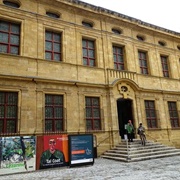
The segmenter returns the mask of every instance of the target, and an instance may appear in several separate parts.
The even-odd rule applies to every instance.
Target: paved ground
[[[93,166],[88,166],[69,168],[60,168],[45,170],[31,172],[27,173],[17,174],[5,176],[0,176],[0,180],[180,180],[180,156],[173,156],[175,157],[161,158],[163,159],[148,160],[139,162],[127,163],[99,158],[95,159],[95,162]]]

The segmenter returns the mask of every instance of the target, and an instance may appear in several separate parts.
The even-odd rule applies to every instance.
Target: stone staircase
[[[151,141],[146,141],[146,146],[142,146],[141,143],[141,141],[137,139],[135,139],[134,142],[128,142],[128,145],[127,142],[124,140],[122,140],[122,142],[114,148],[107,151],[103,154],[102,153],[101,158],[113,159],[114,160],[126,162],[132,162],[146,160],[160,158],[174,156],[180,155],[180,149],[176,149],[176,148],[163,145],[160,143],[155,142]]]

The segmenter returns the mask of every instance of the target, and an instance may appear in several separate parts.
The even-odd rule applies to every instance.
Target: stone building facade
[[[121,141],[124,137],[125,132],[124,127],[128,120],[131,118],[136,129],[141,121],[146,129],[147,138],[178,147],[180,147],[180,33],[174,32],[113,11],[98,7],[76,0],[0,0],[0,99],[1,114],[0,121],[0,128],[1,136],[20,134],[24,135],[55,134],[77,134],[92,133],[96,139],[98,155]]]

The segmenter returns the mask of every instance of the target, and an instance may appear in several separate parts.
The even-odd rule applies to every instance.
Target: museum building
[[[119,143],[126,133],[125,126],[130,118],[135,128],[142,122],[146,130],[147,138],[180,148],[180,33],[169,30],[113,11],[76,0],[0,0],[0,130],[1,136],[60,134],[93,134],[99,155]]]

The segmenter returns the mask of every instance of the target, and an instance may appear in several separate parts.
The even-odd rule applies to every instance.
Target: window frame
[[[0,123],[2,120],[2,132],[0,129],[0,134],[10,134],[17,133],[18,123],[18,92],[2,91],[0,91],[0,93],[3,93],[4,95],[4,103],[1,103],[0,101],[0,107],[4,107],[3,112],[2,110],[0,114],[4,113],[4,116],[0,116]],[[9,121],[15,122],[14,123],[13,131],[8,131],[7,126],[8,126],[7,123]],[[8,107],[11,107],[10,110],[13,110],[13,106],[14,108],[14,112],[12,113],[11,111],[10,115],[13,115],[14,113],[14,116],[9,117],[9,115],[5,113],[8,113]],[[14,104],[11,100],[11,102],[8,101],[10,96],[11,95],[12,95],[14,100],[15,100]]]
[[[168,77],[166,78],[170,77],[169,70],[168,57],[169,56],[161,55],[160,56],[162,69],[163,77]],[[168,69],[165,68],[166,66],[167,68]]]
[[[82,38],[82,52],[83,65],[86,66],[91,67],[95,67],[97,66],[96,57],[96,41],[92,39],[86,38]],[[94,56],[92,57],[89,55],[91,51],[93,52]],[[92,43],[93,45],[93,47],[89,47],[89,43]],[[84,50],[86,50],[86,52],[87,56],[84,56]],[[83,44],[84,44],[83,42],[86,41],[86,45],[84,48]],[[93,62],[93,65],[91,65],[91,62]]]
[[[122,46],[113,45],[112,49],[113,47],[113,55],[114,69],[117,70],[125,70],[125,63],[124,59],[125,59],[124,47]],[[122,58],[123,62],[118,62],[118,57],[120,56]],[[120,49],[121,53],[118,53],[118,49]],[[114,57],[114,56],[116,56],[116,62]],[[114,53],[114,49],[115,51],[117,53]],[[115,67],[116,64],[116,69]],[[124,68],[119,68],[122,67]]]
[[[9,21],[4,20],[0,20],[0,23],[2,23],[6,24],[8,29],[2,30],[4,29],[0,29],[0,33],[2,33],[2,38],[5,34],[7,37],[7,42],[3,41],[3,38],[2,41],[0,39],[0,46],[7,48],[6,52],[4,51],[0,52],[1,53],[5,53],[13,55],[20,55],[20,51],[21,37],[21,24],[19,23],[17,23]],[[12,43],[11,41],[13,40],[12,37],[16,37],[18,42],[16,43]],[[18,28],[16,29],[20,32],[16,32],[18,33],[12,31],[12,29],[13,27]],[[11,51],[13,47],[16,48],[17,53],[14,53]]]
[[[147,53],[146,51],[138,50],[138,57],[140,70],[141,74],[145,75],[149,75],[149,72],[148,65],[149,67],[148,62],[149,64],[148,60]],[[143,54],[145,58],[142,57],[142,53]],[[144,61],[145,63],[143,63]],[[145,65],[146,64],[146,67]]]
[[[156,109],[155,102],[154,100],[144,100],[145,112],[148,129],[149,128],[151,129],[158,128],[158,124],[157,113]],[[153,105],[152,107],[150,104],[151,102]],[[153,125],[153,120],[154,122],[155,125]],[[153,115],[154,113],[154,117]]]
[[[46,29],[45,30],[45,59],[50,61],[61,62],[62,60],[62,32],[57,32],[52,30]],[[54,51],[54,44],[60,45],[59,46],[59,51]],[[46,43],[51,43],[51,50],[46,49]],[[56,35],[60,37],[60,40],[59,41],[55,41],[54,39],[54,35],[55,37]],[[52,39],[47,39],[46,37],[47,33],[50,33],[52,37],[50,38]],[[46,53],[49,53],[51,56],[51,58],[47,59],[49,58],[46,58]],[[59,55],[59,59],[58,60],[54,58],[56,54]]]
[[[86,130],[89,131],[98,131],[102,130],[102,116],[100,101],[100,97],[86,96],[85,97],[85,118]],[[100,117],[95,117],[94,115],[94,111],[93,111],[94,109],[98,110],[99,116]],[[98,100],[98,104],[96,107],[93,103],[93,100],[96,100],[94,99]],[[91,115],[89,118],[87,115],[87,109],[90,109]],[[99,127],[97,127],[99,128],[95,127],[95,120],[98,121]],[[90,105],[87,104],[87,99],[90,99]],[[90,121],[90,125],[91,127],[89,128],[87,123],[89,122],[87,121]]]
[[[168,103],[168,108],[169,116],[172,129],[173,128],[179,128],[180,126],[180,121],[178,113],[177,104],[175,101],[170,101],[166,102]],[[177,123],[179,125],[176,126],[175,124]],[[175,108],[175,109],[172,108],[176,107]],[[173,113],[173,116],[170,116],[172,115]],[[176,113],[176,116],[174,116],[175,115]],[[176,123],[175,122],[176,120]]]
[[[45,102],[44,107],[45,105],[44,120],[44,130],[46,133],[51,132],[63,132],[65,129],[65,120],[64,103],[64,95],[60,94],[45,94]],[[54,108],[60,108],[60,109],[62,113],[59,118],[55,117],[55,111],[56,109]],[[48,106],[49,107],[51,107],[52,111],[51,117],[50,118],[46,116]],[[52,122],[52,126],[50,130],[47,130],[46,126],[46,122],[47,124],[49,120],[50,121]],[[62,100],[61,104],[57,105],[56,106],[55,101],[56,99],[54,98],[58,98],[59,96]],[[46,103],[47,97],[51,97],[52,99],[52,104],[48,104]],[[57,129],[56,125],[56,121],[60,121],[61,128],[59,129]]]

